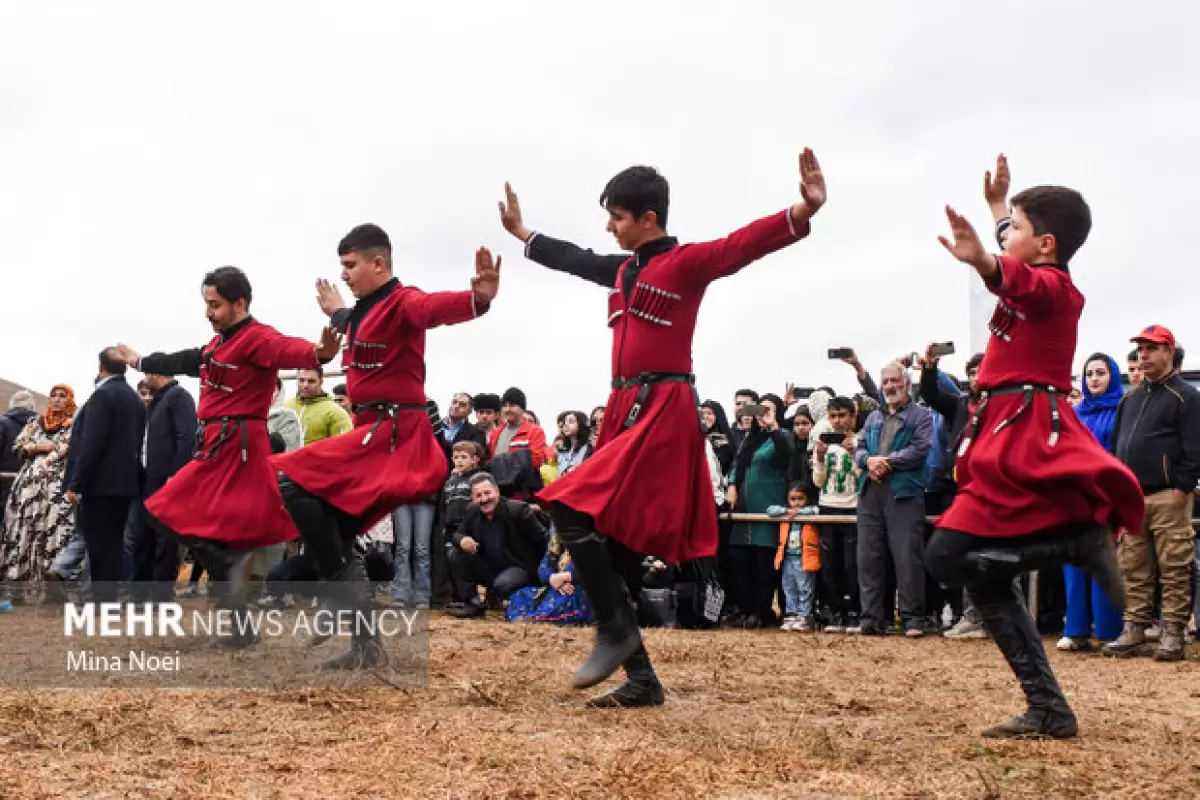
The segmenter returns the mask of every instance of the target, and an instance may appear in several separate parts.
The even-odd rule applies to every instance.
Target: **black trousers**
[[[841,524],[823,523],[819,525],[821,565],[820,574],[825,602],[829,612],[830,623],[847,624],[850,616],[858,614],[860,609],[857,557],[857,529],[855,524]],[[834,515],[855,515],[855,509],[845,510],[821,506],[821,514]]]
[[[137,585],[153,581],[153,588],[150,592],[150,599],[156,602],[168,602],[173,599],[173,586],[178,576],[182,548],[174,536],[149,524],[145,517],[144,501],[157,491],[166,481],[146,485],[142,500],[138,502],[136,536],[134,544],[134,570],[133,579]]]
[[[525,586],[536,585],[536,575],[521,567],[513,565],[497,571],[477,554],[470,554],[456,547],[448,551],[448,566],[456,584],[456,595],[468,600],[475,597],[475,586],[482,585],[488,588],[489,600],[507,599],[514,591]]]
[[[78,512],[78,523],[82,530],[90,566],[92,583],[97,602],[116,602],[119,581],[122,577],[122,564],[124,556],[124,532],[133,498],[95,495],[82,495]]]
[[[729,555],[735,578],[735,584],[739,593],[738,607],[743,614],[759,616],[760,620],[766,621],[773,617],[772,605],[776,586],[776,572],[774,564],[776,549],[769,547],[758,547],[739,545],[730,545]]]

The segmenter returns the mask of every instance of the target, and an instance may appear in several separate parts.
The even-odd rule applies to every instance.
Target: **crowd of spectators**
[[[719,400],[705,400],[699,409],[721,523],[716,555],[679,565],[648,558],[631,582],[643,624],[880,635],[891,632],[915,639],[937,632],[951,638],[981,638],[987,635],[961,594],[938,585],[926,572],[923,553],[936,517],[954,500],[956,450],[982,395],[977,380],[981,354],[968,359],[962,382],[940,370],[937,345],[882,366],[876,379],[849,349],[830,352],[854,370],[856,392],[785,387],[783,395],[746,389],[734,393],[731,416]],[[576,469],[593,451],[605,408],[561,411],[548,434],[519,387],[501,393],[454,394],[444,416],[431,400],[429,416],[448,459],[444,489],[414,505],[402,506],[356,542],[383,602],[416,609],[440,608],[459,618],[481,618],[492,610],[512,620],[586,625],[592,617],[565,548],[532,498],[537,490]],[[1180,374],[1183,352],[1167,329],[1153,325],[1133,337],[1138,347],[1127,357],[1128,389],[1116,360],[1100,352],[1086,358],[1068,402],[1100,443],[1131,468],[1145,491],[1148,513],[1144,531],[1115,532],[1130,603],[1122,616],[1079,569],[1037,576],[1037,618],[1044,635],[1060,635],[1059,650],[1083,653],[1099,643],[1114,657],[1153,649],[1162,661],[1182,657],[1187,623],[1200,613],[1200,560],[1192,524],[1193,500],[1200,474],[1200,395]],[[0,545],[0,575],[10,588],[0,610],[39,598],[61,598],[64,579],[86,578],[88,564],[70,494],[70,453],[81,437],[72,390],[53,386],[47,411],[38,415],[28,392],[18,392],[0,421],[0,471],[16,476],[0,479],[4,529]],[[187,461],[195,428],[195,405],[186,391],[167,377],[149,375],[137,387],[148,410],[143,449],[146,497]],[[347,432],[353,425],[343,384],[326,393],[321,369],[299,372],[294,396],[287,400],[280,382],[268,425],[273,449],[280,453]],[[130,581],[174,582],[185,553],[144,524],[136,502],[129,514],[122,577]],[[256,551],[247,576],[264,582],[262,604],[293,603],[271,587],[316,575],[294,545]],[[185,596],[201,593],[202,559],[194,558]]]

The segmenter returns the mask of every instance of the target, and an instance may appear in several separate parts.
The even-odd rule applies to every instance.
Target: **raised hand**
[[[128,366],[135,367],[140,359],[139,354],[127,345],[123,344],[118,344],[114,349],[117,359]]]
[[[950,241],[944,236],[937,237],[943,246],[956,258],[962,262],[979,268],[987,262],[989,258],[975,230],[968,220],[947,205],[945,209],[950,226],[954,241]]]
[[[471,280],[471,286],[477,304],[487,306],[497,295],[499,286],[501,258],[497,256],[494,260],[490,251],[485,247],[480,247],[476,254],[476,274]]]
[[[984,183],[984,196],[990,207],[1002,206],[1007,210],[1007,198],[1010,187],[1011,177],[1006,155],[1000,153],[997,158],[994,176],[992,171],[985,172]]]
[[[806,148],[799,154],[799,165],[800,179],[799,190],[810,217],[820,209],[826,201],[826,185],[820,165],[812,149]]]
[[[317,298],[318,303],[322,311],[328,316],[345,307],[345,302],[338,288],[325,279],[318,279],[316,282]]]
[[[323,364],[333,360],[337,356],[341,349],[342,337],[336,329],[330,326],[327,326],[322,329],[320,340],[316,347],[316,354],[319,361]]]
[[[518,197],[512,189],[510,183],[505,182],[505,200],[498,203],[501,223],[507,231],[522,241],[526,241],[533,233],[524,225]]]

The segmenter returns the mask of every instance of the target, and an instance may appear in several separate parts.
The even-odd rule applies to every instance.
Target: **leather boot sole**
[[[654,707],[663,705],[665,701],[662,686],[656,680],[652,683],[639,683],[630,681],[614,689],[596,696],[588,700],[586,704],[588,708],[633,708]]]

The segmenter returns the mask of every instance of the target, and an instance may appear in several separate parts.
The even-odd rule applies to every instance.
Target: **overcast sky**
[[[968,273],[938,245],[947,201],[991,231],[980,183],[999,150],[1008,153],[1016,188],[1049,181],[1079,188],[1092,206],[1095,228],[1072,268],[1087,301],[1077,361],[1097,348],[1122,358],[1130,335],[1153,321],[1167,325],[1200,356],[1193,216],[1200,177],[1200,58],[1191,38],[1200,21],[1195,4],[1043,3],[608,2],[588,5],[558,2],[360,3],[28,3],[0,0],[0,255],[6,296],[0,375],[44,391],[60,380],[87,394],[99,347],[122,340],[143,352],[200,345],[210,337],[197,285],[205,271],[225,263],[243,267],[254,285],[254,315],[285,332],[315,338],[323,319],[312,296],[315,277],[338,278],[335,243],[354,224],[376,221],[391,234],[399,280],[430,290],[467,288],[476,247],[485,243],[505,257],[501,294],[486,318],[428,334],[429,393],[443,405],[454,390],[499,392],[517,383],[541,415],[598,404],[606,397],[610,349],[605,290],[528,262],[497,221],[496,204],[506,178],[518,189],[529,226],[597,249],[614,250],[596,197],[609,176],[634,162],[658,166],[672,183],[670,232],[683,240],[712,239],[796,200],[796,152],[811,145],[823,162],[830,196],[808,239],[712,286],[700,316],[694,349],[700,394],[727,401],[740,385],[781,392],[785,381],[855,389],[848,368],[824,359],[828,347],[853,345],[874,372],[888,358],[938,339],[958,342],[957,370],[970,347]]]

